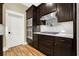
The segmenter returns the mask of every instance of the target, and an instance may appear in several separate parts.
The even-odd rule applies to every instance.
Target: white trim
[[[3,51],[5,51],[9,49],[5,47],[4,48],[3,46]]]
[[[26,41],[25,43],[24,41],[23,45],[27,45]]]
[[[24,17],[24,14],[14,11],[10,10],[6,10],[6,13],[9,13],[22,16]]]
[[[3,47],[3,51],[7,51],[9,48],[7,47]],[[25,42],[21,45],[27,45],[27,43]]]

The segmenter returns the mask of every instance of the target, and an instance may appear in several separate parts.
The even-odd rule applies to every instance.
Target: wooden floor
[[[8,50],[4,52],[4,56],[45,56],[45,55],[34,48],[32,46],[28,45],[18,45],[20,46],[13,47]]]

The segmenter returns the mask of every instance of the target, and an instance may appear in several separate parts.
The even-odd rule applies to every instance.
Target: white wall
[[[77,54],[79,57],[79,3],[77,3]]]

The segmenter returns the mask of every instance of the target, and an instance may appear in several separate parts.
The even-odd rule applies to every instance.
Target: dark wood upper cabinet
[[[59,22],[72,21],[73,19],[73,3],[57,3],[57,12],[58,22]]]
[[[40,14],[40,10],[41,12],[40,7],[41,6],[37,7],[37,25],[40,25],[40,16],[41,18]]]
[[[3,9],[3,3],[0,3],[0,24],[2,24],[2,23],[3,19],[2,21]]]
[[[27,10],[26,11],[27,19],[34,17],[33,16],[33,6],[32,6]]]
[[[40,4],[37,8],[37,25],[40,25],[41,23],[40,18],[45,15],[50,13],[56,11],[56,4],[54,3],[50,4],[52,5],[45,3]]]
[[[56,5],[57,4],[53,3],[51,5],[47,3],[42,3],[42,4],[38,6],[38,10],[39,10],[40,17],[50,13],[56,11]]]
[[[42,4],[38,6],[37,10],[38,12],[36,13],[40,15],[37,15],[37,18],[41,17],[40,18],[45,15],[50,13],[53,12],[57,11],[57,14],[56,15],[58,19],[58,22],[64,22],[69,21],[73,21],[74,13],[73,15],[74,11],[74,6],[75,8],[74,3],[54,3],[50,4],[46,3],[42,3]]]
[[[44,7],[44,15],[48,14],[52,12],[56,11],[56,4],[55,3],[49,4],[51,3],[45,3],[43,9]]]

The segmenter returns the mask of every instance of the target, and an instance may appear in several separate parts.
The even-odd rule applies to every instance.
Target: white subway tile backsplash
[[[73,34],[73,21],[67,21],[69,22],[64,22],[58,23],[58,24],[54,26],[42,25],[40,27],[40,31],[43,32],[57,32],[64,33]]]

